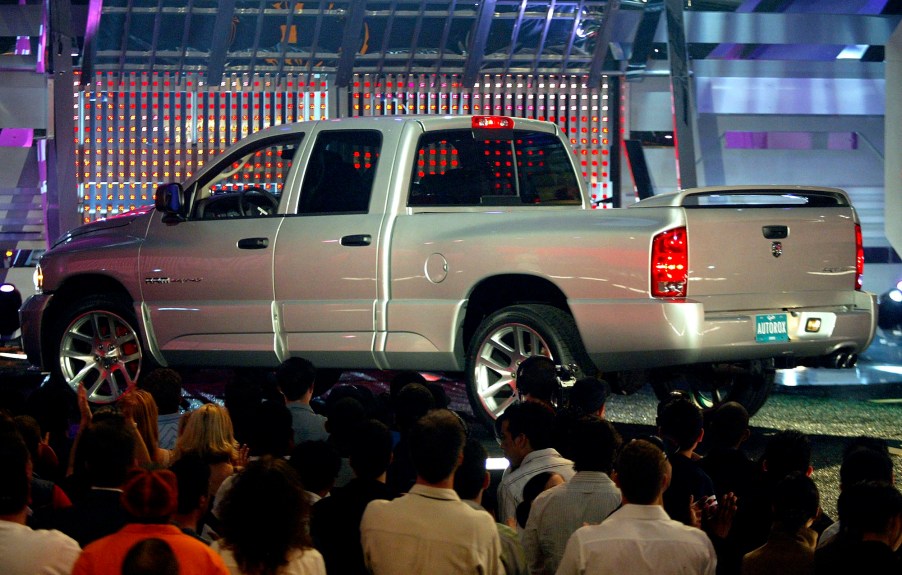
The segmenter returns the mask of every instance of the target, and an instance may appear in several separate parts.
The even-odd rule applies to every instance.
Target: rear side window
[[[489,140],[475,139],[471,130],[459,130],[424,134],[420,139],[408,201],[408,206],[491,206],[514,205],[581,205],[579,186],[569,158],[569,152],[554,135],[515,129],[513,140]]]
[[[298,212],[322,214],[341,213],[367,213],[376,169],[381,149],[381,133],[370,130],[320,131],[313,149],[303,181]]]

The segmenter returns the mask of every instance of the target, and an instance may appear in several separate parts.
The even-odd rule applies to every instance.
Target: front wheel
[[[540,304],[507,306],[486,317],[481,323],[470,343],[467,355],[467,389],[474,415],[489,427],[493,426],[495,419],[518,398],[515,377],[518,365],[529,356],[542,355],[553,359],[556,364],[568,366],[575,364],[579,370],[577,377],[594,373],[595,369],[588,357],[573,319],[568,313],[556,307]]]
[[[681,368],[662,368],[651,372],[650,379],[658,399],[663,400],[673,391],[680,389],[688,392],[691,399],[703,409],[710,409],[728,401],[738,402],[746,408],[750,416],[755,414],[763,406],[774,387],[775,373],[773,360],[753,360],[748,362],[736,363],[694,365]]]
[[[74,390],[83,382],[90,402],[101,404],[113,402],[131,386],[135,384],[143,368],[148,368],[151,361],[143,349],[134,314],[127,304],[117,298],[109,296],[91,296],[75,302],[66,309],[55,323],[50,337],[49,348],[56,357],[51,366],[52,373]]]

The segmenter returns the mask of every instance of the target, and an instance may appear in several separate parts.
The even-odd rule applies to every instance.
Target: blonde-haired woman
[[[133,422],[150,458],[150,462],[162,467],[168,467],[171,462],[171,454],[170,450],[159,447],[158,409],[154,399],[150,393],[141,389],[132,389],[118,399],[119,407],[126,419]]]
[[[195,454],[210,466],[211,473],[210,482],[210,494],[215,495],[223,481],[235,471],[235,466],[243,464],[246,460],[246,449],[240,449],[235,438],[231,419],[226,408],[214,403],[209,403],[198,408],[189,414],[176,444],[174,460],[190,453]]]

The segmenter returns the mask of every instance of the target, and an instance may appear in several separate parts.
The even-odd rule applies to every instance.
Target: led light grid
[[[152,204],[154,190],[160,183],[186,180],[211,158],[239,139],[268,126],[327,117],[330,81],[318,75],[287,75],[279,79],[266,76],[250,78],[238,75],[228,76],[217,86],[204,85],[203,76],[168,74],[129,73],[120,77],[112,73],[97,73],[83,92],[76,88],[74,104],[75,120],[76,166],[82,219],[85,223]],[[278,164],[273,163],[269,180],[280,181]]]
[[[605,76],[599,88],[587,88],[585,76],[565,75],[534,76],[526,75],[485,75],[471,88],[466,87],[458,75],[424,74],[360,74],[354,76],[349,88],[348,109],[343,111],[349,116],[381,116],[419,114],[437,114],[460,115],[473,114],[498,115],[554,121],[569,139],[577,165],[590,190],[593,208],[607,208],[612,188],[609,168],[611,147],[611,121],[609,115],[609,82],[619,81]],[[456,160],[436,148],[437,156],[430,161],[450,163]]]

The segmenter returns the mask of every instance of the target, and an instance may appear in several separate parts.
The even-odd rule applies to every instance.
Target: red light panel
[[[511,117],[495,116],[474,116],[472,119],[472,128],[491,129],[514,129],[514,121]]]
[[[864,254],[862,233],[860,224],[856,224],[855,227],[856,255],[856,280],[855,289],[861,291],[863,286],[863,277],[865,258]]]

